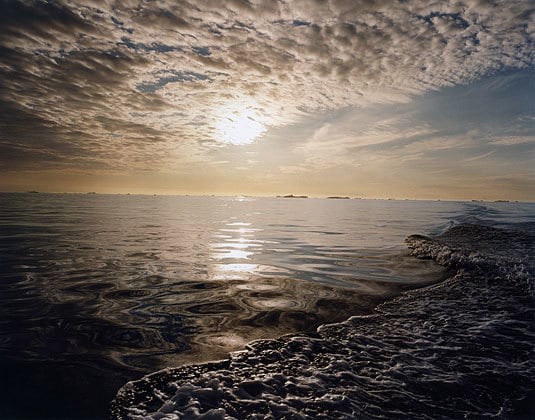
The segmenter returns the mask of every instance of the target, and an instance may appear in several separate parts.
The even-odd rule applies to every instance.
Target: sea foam
[[[535,412],[531,403],[535,386],[535,339],[533,293],[533,229],[526,225],[522,232],[472,225],[459,225],[437,237],[410,236],[407,241],[415,257],[432,259],[456,269],[455,275],[442,283],[405,293],[400,297],[378,306],[372,315],[352,317],[345,322],[320,326],[315,334],[292,335],[273,340],[261,340],[250,343],[244,351],[231,353],[227,360],[160,371],[124,385],[112,403],[111,413],[114,418],[188,419],[193,418],[217,419],[236,418],[396,418],[527,417]]]

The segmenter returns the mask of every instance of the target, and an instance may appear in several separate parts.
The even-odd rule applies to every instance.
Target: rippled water
[[[111,404],[111,414],[115,420],[180,419],[207,418],[221,420],[250,418],[349,419],[357,418],[400,419],[458,419],[475,418],[532,419],[535,413],[535,334],[533,297],[535,282],[535,222],[512,225],[510,229],[498,229],[478,224],[458,224],[441,235],[433,237],[412,234],[406,241],[415,257],[435,260],[442,265],[451,267],[455,274],[444,282],[409,291],[376,307],[373,314],[353,317],[343,322],[323,325],[314,333],[298,333],[275,339],[257,340],[247,345],[247,349],[233,353],[225,360],[162,370],[126,384]]]
[[[375,304],[403,290],[435,282],[447,276],[445,270],[430,261],[419,261],[409,256],[402,241],[411,233],[438,234],[453,224],[474,221],[496,225],[526,221],[533,215],[533,206],[519,203],[477,203],[300,199],[26,194],[0,194],[0,373],[3,377],[0,416],[102,416],[115,392],[125,381],[164,367],[220,358],[255,338],[275,337],[288,332],[312,330],[322,323],[342,320],[352,315],[368,313]],[[42,396],[38,403],[27,397],[36,393]]]

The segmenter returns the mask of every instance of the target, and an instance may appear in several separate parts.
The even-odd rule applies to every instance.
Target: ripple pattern
[[[355,200],[292,200],[261,198],[205,197],[182,197],[56,194],[0,194],[0,368],[4,379],[0,402],[6,414],[75,417],[83,413],[102,418],[119,385],[157,369],[223,358],[230,351],[240,349],[251,340],[300,331],[313,331],[320,324],[342,320],[349,316],[369,313],[376,304],[407,289],[434,283],[447,276],[447,270],[430,261],[422,263],[409,256],[402,241],[410,233],[430,234],[449,225],[471,209],[470,217],[491,218],[510,216],[520,220],[533,211],[518,204],[488,210],[463,203],[404,202]],[[25,395],[41,393],[51,407],[26,401]]]
[[[164,418],[301,418],[305,419],[358,418],[531,418],[535,410],[533,399],[535,387],[535,338],[533,298],[527,289],[500,270],[490,277],[487,264],[475,266],[472,261],[464,261],[460,267],[458,259],[447,259],[459,268],[457,275],[445,282],[406,293],[400,297],[379,306],[374,314],[353,317],[344,322],[321,326],[315,334],[286,336],[275,340],[261,340],[250,344],[245,351],[233,353],[229,359],[215,364],[190,366],[158,372],[123,387],[112,405],[113,418],[149,419]],[[533,259],[533,235],[472,226],[461,226],[434,240],[427,238],[429,254],[425,255],[420,243],[419,255],[441,259],[445,246],[457,246],[456,253],[478,252],[478,259],[509,265],[509,256],[519,248],[531,250],[523,257],[526,261]],[[502,247],[495,252],[492,243],[500,242]],[[442,247],[442,253],[435,253],[433,244]],[[510,244],[502,240],[514,237]]]

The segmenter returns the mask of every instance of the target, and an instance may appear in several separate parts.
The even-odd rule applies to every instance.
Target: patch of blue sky
[[[134,32],[133,28],[129,28],[125,26],[123,21],[120,20],[114,16],[111,16],[111,19],[114,25],[118,28],[126,32],[131,34]]]
[[[445,19],[450,19],[458,26],[465,29],[469,27],[470,25],[461,15],[460,13],[450,13],[432,12],[427,15],[417,15],[418,18],[423,20],[428,23],[433,24],[433,18],[437,17]]]
[[[120,20],[113,16],[111,16],[111,19],[114,24],[118,26],[123,26],[124,24],[124,22],[120,21]]]
[[[211,80],[210,77],[203,74],[190,71],[173,71],[169,72],[166,72],[167,74],[160,77],[154,81],[141,83],[136,86],[138,90],[143,93],[154,93],[168,84],[173,83],[195,82],[200,81]],[[159,72],[156,74],[161,74],[164,72]]]
[[[183,49],[182,47],[163,44],[155,42],[150,44],[138,43],[131,40],[127,37],[122,37],[120,44],[124,45],[129,48],[137,51],[142,50],[142,51],[151,52],[165,53],[175,51],[182,51]]]
[[[292,25],[295,26],[310,26],[311,24],[310,22],[298,19],[294,19],[292,22]]]
[[[210,56],[211,54],[210,48],[208,47],[192,47],[192,51],[197,54],[203,56]]]
[[[275,21],[273,23],[285,25],[290,25],[295,27],[306,26],[311,26],[312,24],[311,22],[299,19],[289,20],[281,20],[283,19]]]
[[[470,84],[444,88],[415,98],[409,103],[392,105],[374,110],[378,124],[382,121],[394,121],[387,127],[391,132],[410,133],[409,127],[427,127],[427,132],[412,134],[389,141],[364,146],[365,149],[378,151],[401,150],[415,144],[422,144],[422,154],[428,157],[434,157],[455,166],[456,159],[476,160],[479,156],[490,157],[490,152],[495,151],[491,158],[505,167],[528,170],[532,163],[535,144],[531,141],[535,136],[535,78],[531,69],[518,70],[508,69],[495,74],[487,76]],[[441,139],[445,141],[452,140],[451,147],[424,148],[425,143]],[[343,123],[350,117],[354,123],[355,115],[351,110],[348,114],[333,115],[332,120],[338,119]],[[362,148],[357,146],[353,149],[353,153],[360,153]],[[368,119],[373,121],[374,115],[365,115]]]

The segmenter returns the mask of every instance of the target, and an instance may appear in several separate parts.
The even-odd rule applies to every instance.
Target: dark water
[[[0,366],[1,384],[0,417],[103,417],[117,389],[127,381],[164,367],[217,359],[257,338],[277,337],[288,332],[313,331],[318,325],[368,313],[379,302],[404,290],[436,282],[447,276],[449,271],[430,261],[420,261],[409,256],[402,241],[412,233],[437,234],[460,222],[473,221],[494,226],[531,220],[534,214],[533,205],[517,203],[472,203],[345,200],[308,200],[188,197],[26,194],[0,194]]]
[[[407,292],[376,307],[371,315],[350,317],[347,321],[320,326],[315,333],[287,335],[278,339],[258,340],[248,345],[246,350],[231,353],[229,358],[220,362],[166,369],[125,385],[111,405],[114,419],[182,419],[209,418],[215,420],[250,418],[334,419],[363,418],[456,419],[469,418],[532,419],[535,414],[535,307],[534,303],[535,269],[535,223],[522,223],[509,230],[497,229],[483,225],[461,224],[434,238],[413,235],[406,240],[415,256],[434,260],[453,269],[455,275],[442,282]]]

